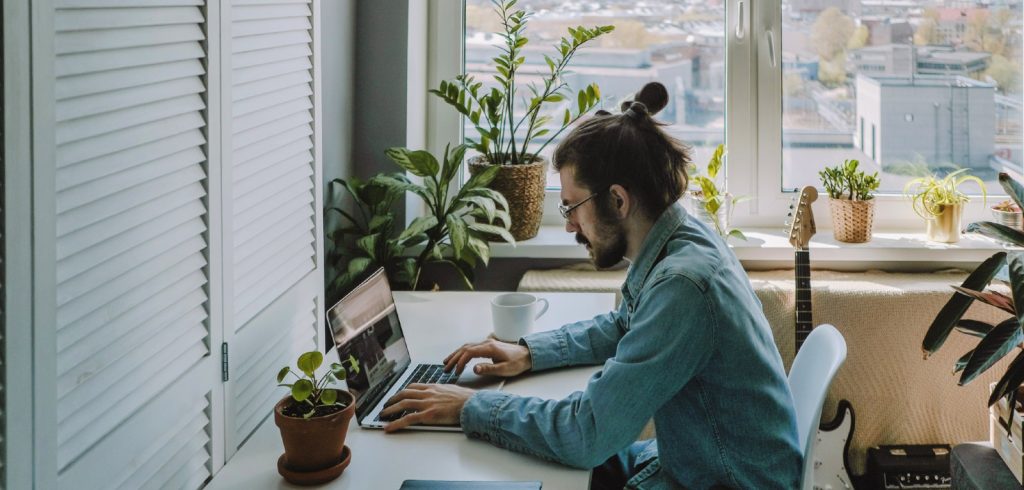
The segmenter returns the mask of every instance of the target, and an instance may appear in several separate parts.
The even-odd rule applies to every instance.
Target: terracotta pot
[[[293,401],[290,395],[286,396],[275,405],[274,414],[275,424],[279,427],[285,451],[285,459],[290,470],[297,472],[312,472],[335,466],[341,461],[347,431],[355,410],[354,397],[347,391],[339,390],[339,401],[347,401],[348,405],[344,410],[325,416],[306,418],[285,416],[281,411]]]
[[[960,237],[960,229],[963,206],[959,204],[938,205],[939,213],[931,219],[926,220],[926,236],[928,240],[933,241],[947,243],[955,243],[959,241]]]
[[[502,165],[495,178],[488,186],[502,194],[508,202],[511,221],[510,233],[518,241],[533,238],[538,234],[542,216],[545,194],[547,161],[536,156],[532,163],[519,165]],[[470,174],[474,175],[491,166],[481,154],[468,160]]]

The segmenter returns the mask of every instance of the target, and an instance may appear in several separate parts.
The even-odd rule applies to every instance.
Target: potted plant
[[[852,243],[863,243],[870,240],[874,213],[874,198],[873,193],[880,185],[877,172],[869,176],[858,168],[859,160],[845,160],[842,164],[832,167],[828,167],[818,173],[830,199],[830,207],[832,218],[834,236],[837,241]]]
[[[569,36],[563,37],[555,47],[555,57],[543,55],[548,71],[542,74],[542,83],[530,83],[528,97],[523,97],[524,107],[518,109],[517,76],[526,59],[524,49],[529,42],[524,32],[531,13],[514,8],[517,0],[492,0],[504,30],[496,34],[503,40],[500,54],[493,59],[497,73],[493,78],[495,85],[487,89],[471,75],[462,74],[449,81],[442,81],[437,90],[429,90],[471,121],[477,137],[467,136],[466,141],[478,155],[469,161],[470,173],[475,175],[494,165],[501,168],[490,184],[491,188],[503,194],[510,203],[512,224],[511,233],[515,240],[524,240],[537,236],[543,207],[547,163],[539,154],[568,127],[595,107],[600,99],[600,91],[596,83],[579,90],[572,99],[567,85],[562,79],[562,74],[579,48],[596,38],[613,30],[613,26],[568,28]],[[551,104],[562,104],[555,111],[541,112]],[[546,125],[557,117],[557,122],[551,128]]]
[[[953,286],[956,292],[937,314],[922,341],[922,348],[925,358],[938,351],[953,330],[981,339],[975,348],[967,352],[955,362],[954,373],[961,373],[958,384],[962,386],[970,382],[1008,355],[1014,356],[1006,371],[994,386],[987,403],[991,407],[1004,398],[1008,407],[1019,407],[1021,388],[1024,378],[1024,315],[1024,251],[1000,251],[987,259],[967,277],[959,287]],[[966,229],[1019,247],[1024,247],[1024,231],[988,221],[969,224]],[[1002,310],[1012,316],[996,325],[962,318],[975,299]],[[1005,173],[1000,173],[999,182],[1019,208],[1024,198],[1024,188]],[[985,288],[996,278],[1009,283],[1010,295]],[[1013,419],[1012,414],[1003,422],[1008,433]]]
[[[346,361],[348,368],[338,363],[333,363],[328,371],[318,378],[316,372],[323,362],[323,354],[318,351],[302,353],[297,360],[298,374],[288,366],[284,366],[277,375],[278,385],[290,388],[290,392],[275,405],[274,414],[275,424],[279,427],[285,451],[278,461],[278,471],[284,478],[293,483],[305,485],[323,483],[337,478],[349,463],[352,453],[344,444],[349,424],[355,410],[354,396],[349,392],[334,386],[334,382],[346,380],[348,370],[358,373],[360,369],[355,358],[350,356]],[[297,379],[291,383],[284,383],[289,374]]]
[[[508,230],[510,221],[509,206],[501,194],[485,187],[500,169],[493,167],[477,174],[455,191],[453,183],[467,146],[460,145],[452,149],[446,148],[441,163],[428,151],[391,148],[385,152],[400,167],[423,180],[423,184],[411,182],[403,173],[380,174],[366,181],[337,179],[331,182],[331,200],[324,216],[329,216],[327,260],[330,277],[327,284],[328,300],[339,298],[368,272],[384,267],[391,283],[403,288],[420,289],[425,286],[420,274],[427,263],[443,263],[453,267],[468,289],[473,289],[474,275],[473,268],[479,263],[488,264],[490,255],[488,236],[496,236],[509,243],[515,242]],[[424,200],[429,213],[413,220],[408,227],[399,232],[395,225],[393,206],[398,197],[409,191]],[[355,212],[346,211],[338,188],[344,188],[354,201]]]
[[[725,145],[719,144],[708,163],[705,175],[699,175],[695,165],[691,167],[691,183],[695,186],[687,194],[687,198],[691,203],[691,207],[698,219],[708,224],[724,239],[735,237],[746,240],[745,235],[738,229],[729,229],[731,216],[736,204],[749,199],[749,196],[735,196],[719,188],[716,180],[725,156]]]
[[[981,190],[984,201],[986,197],[986,190],[983,182],[978,177],[965,174],[969,169],[959,169],[941,178],[932,175],[911,179],[904,187],[903,193],[911,198],[914,211],[926,221],[926,234],[928,240],[949,243],[956,243],[960,237],[960,227],[963,205],[969,201],[969,197],[959,190],[960,185],[970,181],[977,183]]]
[[[1012,228],[1021,229],[1024,224],[1024,219],[1022,219],[1022,210],[1016,203],[1011,200],[1004,200],[990,207],[994,222],[1005,225]]]

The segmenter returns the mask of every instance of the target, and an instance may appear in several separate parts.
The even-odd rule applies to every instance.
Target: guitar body
[[[813,488],[817,490],[848,490],[854,488],[848,471],[849,465],[848,454],[854,428],[854,414],[852,406],[846,399],[839,401],[836,417],[832,420],[821,424],[817,433],[817,443],[814,456]]]
[[[795,248],[795,346],[798,352],[813,328],[811,293],[811,273],[809,247],[809,241],[816,231],[811,203],[817,199],[817,190],[813,187],[809,186],[802,189],[792,209],[791,218],[787,232],[790,244]],[[851,490],[853,486],[848,470],[848,451],[854,427],[854,417],[852,405],[846,400],[841,400],[838,405],[838,412],[833,420],[819,426],[814,454],[806,456],[814,459],[813,480],[813,488],[817,490]]]

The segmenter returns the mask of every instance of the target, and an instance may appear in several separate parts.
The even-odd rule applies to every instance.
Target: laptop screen
[[[393,379],[403,373],[410,363],[410,355],[398,317],[396,308],[384,270],[380,269],[343,298],[328,311],[328,319],[339,359],[347,359],[350,355],[358,361],[360,369],[358,374],[350,372],[347,380],[348,388],[356,398],[356,414],[361,418],[374,407],[390,386]]]

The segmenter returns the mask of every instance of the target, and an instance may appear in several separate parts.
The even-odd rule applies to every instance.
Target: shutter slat
[[[204,39],[204,35],[198,24],[188,25],[168,25],[98,30],[90,31],[57,33],[54,42],[55,51],[57,55],[90,51],[115,50],[121,48],[130,48],[142,46],[162,45],[188,41],[200,41]]]
[[[243,324],[251,319],[267,305],[290,287],[298,282],[307,273],[315,269],[313,258],[315,251],[311,250],[307,256],[296,256],[267,272],[263,279],[259,280],[245,290],[236,292],[236,324]]]
[[[289,101],[241,116],[235,118],[234,132],[241,132],[262,125],[271,123],[289,115],[302,112],[309,112],[313,105],[307,96],[299,99]]]
[[[57,32],[79,31],[104,29],[182,24],[198,24],[204,21],[202,14],[196,7],[163,7],[146,9],[121,8],[93,9],[77,9],[57,10],[54,17],[54,27]]]
[[[301,84],[265,94],[260,97],[249,98],[234,103],[234,115],[241,116],[289,102],[294,100],[307,98],[312,95],[312,90],[309,84]]]
[[[313,249],[315,238],[312,233],[308,231],[309,223],[297,223],[297,228],[305,224],[306,230],[290,235],[282,233],[267,241],[265,249],[274,251],[265,253],[261,250],[257,250],[245,259],[256,263],[253,267],[247,270],[241,269],[242,273],[235,275],[236,286],[239,290],[244,291],[259,280],[265,273],[266,268],[284,261],[286,257],[290,257],[310,253]]]
[[[196,77],[204,74],[205,70],[201,63],[194,59],[166,63],[150,64],[141,60],[135,62],[145,66],[133,66],[98,72],[92,72],[60,78],[55,85],[55,93],[57,100],[64,100],[84,96],[190,77]],[[192,43],[195,47],[201,51],[197,43]],[[141,52],[140,57],[149,54]]]
[[[292,58],[284,60],[272,62],[267,61],[262,64],[241,68],[237,68],[232,71],[233,82],[237,85],[241,85],[282,75],[294,73],[309,72],[312,68],[312,63],[308,57]],[[254,52],[262,54],[263,50]]]
[[[279,187],[273,185],[290,176],[293,177],[304,174],[312,160],[311,156],[308,151],[300,150],[297,154],[291,155],[266,169],[243,179],[236,181],[233,191],[235,197],[254,194],[259,190],[261,194],[268,188]]]
[[[232,54],[231,64],[236,82],[239,71],[256,66],[270,64],[288,60],[299,60],[311,57],[312,53],[310,46],[307,44],[303,45],[291,45],[274,48],[265,49],[258,51]],[[262,77],[253,77],[251,76],[243,81],[251,81]]]
[[[236,132],[233,137],[233,147],[236,151],[245,152],[248,147],[253,145],[257,145],[283,133],[294,129],[298,127],[304,127],[309,128],[309,134],[313,134],[309,123],[312,123],[312,115],[310,111],[300,111],[300,112],[284,117],[272,122],[246,131]],[[247,154],[243,153],[248,158],[252,158]]]
[[[169,193],[189,189],[194,184],[201,187],[199,182],[206,177],[202,168],[194,165],[168,175],[156,177],[134,187],[122,190],[78,207],[61,213],[57,219],[57,232],[59,237],[87,226],[115,216],[138,213],[140,206],[156,197]]]
[[[298,204],[293,204],[289,211],[279,213],[281,218],[304,205],[312,205],[312,196],[309,185],[303,181],[297,181],[283,188],[275,194],[267,197],[264,201],[245,209],[236,211],[234,225],[234,231],[246,230],[250,224],[266,217],[268,223],[271,219],[270,214],[278,211],[283,204],[297,200],[303,200]],[[244,243],[243,239],[238,241],[236,232],[236,243]]]
[[[316,342],[312,335],[315,330],[311,328],[301,330],[309,335],[302,337],[293,337],[288,349],[280,353],[274,362],[267,363],[266,367],[246,372],[249,387],[244,391],[239,392],[239,406],[242,407],[236,419],[235,430],[241,434],[247,434],[254,430],[260,421],[266,416],[271,413],[276,402],[287,394],[286,390],[260,381],[260,378],[273,377],[278,369],[284,365],[288,365],[301,354],[316,349]],[[312,326],[311,322],[303,325]]]
[[[305,219],[309,219],[313,216],[312,207],[313,197],[310,191],[306,191],[295,198],[287,199],[292,196],[290,192],[283,192],[275,195],[275,202],[279,203],[268,213],[249,222],[236,224],[234,241],[237,247],[243,250],[262,230],[279,226],[283,223],[293,223]]]
[[[57,98],[61,99],[83,94],[65,93],[66,88],[77,78],[71,75],[84,75],[121,69],[128,70],[135,68],[148,67],[152,68],[173,62],[192,61],[196,64],[202,66],[197,60],[203,57],[203,46],[196,42],[190,41],[182,43],[164,44],[157,46],[144,46],[136,48],[126,48],[118,50],[116,57],[107,52],[90,52],[64,55],[57,58],[54,68],[55,74],[59,77],[57,81]],[[91,87],[83,83],[85,90],[102,90],[108,87]]]
[[[132,472],[152,461],[160,462],[166,455],[161,449],[166,445],[169,427],[188,426],[191,420],[198,420],[203,425],[209,424],[208,409],[209,383],[195,383],[196,370],[192,369],[169,385],[153,401],[131,416],[125,418],[124,422],[99,441],[92,450],[85,453],[62,471],[58,477],[58,488],[110,488],[112,482],[127,480]]]
[[[307,123],[303,125],[283,131],[261,142],[244,147],[233,153],[237,165],[235,176],[238,181],[249,177],[255,173],[288,157],[312,148],[312,130]]]
[[[91,335],[99,329],[107,328],[112,332],[118,332],[133,328],[140,323],[152,317],[153,313],[165,310],[180,300],[184,306],[190,302],[184,298],[198,290],[205,299],[205,293],[201,293],[205,278],[202,268],[207,264],[205,260],[200,254],[192,254],[179,264],[174,264],[141,287],[131,289],[122,295],[116,297],[98,308],[71,319],[65,324],[60,326],[57,349],[61,353],[67,352],[70,358],[67,363],[77,361],[71,349],[79,344],[81,340]],[[58,361],[59,365],[65,365],[65,361]]]
[[[201,96],[197,94],[192,94],[151,103],[142,106],[132,107],[58,123],[56,128],[57,144],[62,144],[113,132],[147,123],[162,121],[173,117],[185,114],[192,114],[205,108],[205,104]]]
[[[275,221],[259,222],[254,226],[244,228],[239,231],[245,233],[246,241],[236,241],[236,254],[234,262],[238,264],[249,259],[262,248],[269,247],[278,240],[283,238],[287,241],[288,237],[282,232],[305,226],[303,234],[292,236],[292,240],[305,239],[307,234],[311,234],[313,218],[310,203],[290,203],[286,211],[274,216],[275,219],[281,217]],[[245,273],[251,273],[251,269]]]
[[[193,76],[163,82],[111,92],[107,92],[96,96],[76,98],[64,101],[57,108],[57,120],[61,122],[79,118],[91,116],[122,109],[163,100],[174,99],[188,95],[202,93],[205,89],[201,81]]]
[[[152,123],[144,124],[117,132],[62,145],[57,154],[57,163],[58,167],[93,159],[102,155],[107,155],[203,127],[205,123],[200,113],[189,113]]]
[[[158,239],[169,230],[193,220],[200,219],[207,212],[201,202],[192,201],[180,208],[172,209],[167,213],[138,227],[134,228],[72,256],[67,257],[58,262],[58,282],[62,282],[94,267],[113,259],[119,255],[148,242]]]
[[[249,98],[272,93],[276,91],[301,84],[308,84],[312,82],[312,77],[308,69],[301,71],[252,81],[235,87],[231,96],[233,101],[237,102],[245,100]]]
[[[183,418],[170,427],[168,431],[160,436],[141,456],[146,463],[138,467],[134,472],[125,475],[125,480],[115,482],[111,487],[131,489],[145,488],[146,482],[164,466],[167,460],[162,461],[152,459],[153,456],[166,449],[177,451],[192,444],[203,442],[208,421],[205,417],[196,417],[194,418]]]
[[[125,490],[131,490],[135,488],[153,488],[174,489],[187,488],[183,486],[197,474],[205,471],[205,450],[203,440],[205,433],[205,429],[201,428],[195,431],[194,437],[186,441],[171,457],[166,459],[164,463],[150,479],[140,487],[124,486]],[[171,452],[175,447],[167,446],[166,451]]]
[[[106,219],[72,232],[66,233],[57,239],[57,259],[60,260],[100,243],[108,237],[119,235],[137,226],[141,226],[168,209],[176,209],[204,196],[205,189],[197,183],[162,196],[157,196],[151,201],[118,215],[118,219]]]
[[[57,8],[114,8],[121,7],[186,6],[198,6],[204,4],[204,0],[56,0],[54,3]]]
[[[206,142],[202,132],[193,130],[103,157],[79,163],[66,167],[57,169],[57,190],[62,191],[81,184],[119,172],[127,170],[135,166],[187,150],[197,150],[201,152],[200,146]]]
[[[293,17],[291,18],[281,18],[261,20],[243,21],[237,21],[232,23],[232,35],[238,37],[253,36],[292,31],[308,31],[312,26],[307,17]]]
[[[287,32],[242,37],[234,39],[232,46],[233,53],[241,53],[285,46],[307,44],[312,41],[308,32],[303,32],[289,31]]]
[[[154,278],[152,274],[167,271],[193,254],[198,254],[203,248],[203,244],[196,237],[191,237],[168,252],[126,273],[100,288],[96,288],[63,303],[57,308],[58,324],[64,324],[74,321],[114,300],[119,295],[123,295],[135,288],[143,288],[148,291],[156,288],[152,282]]]
[[[313,170],[307,167],[296,173],[291,174],[277,182],[269,182],[262,186],[253,188],[249,193],[242,195],[236,195],[236,209],[244,209],[255,204],[267,196],[275,194],[277,189],[283,188],[295,182],[307,182],[312,189],[312,183],[310,178]]]
[[[61,192],[57,201],[57,213],[59,214],[110,196],[120,190],[145,183],[155,179],[186,170],[205,161],[205,156],[200,148],[192,146],[176,154],[170,155],[120,172],[76,185]]]
[[[240,3],[233,13],[233,21],[241,21],[263,19],[273,19],[293,17],[307,17],[311,16],[309,7],[305,3],[285,4],[282,2],[273,2],[276,4],[264,5],[252,5],[246,6]]]

